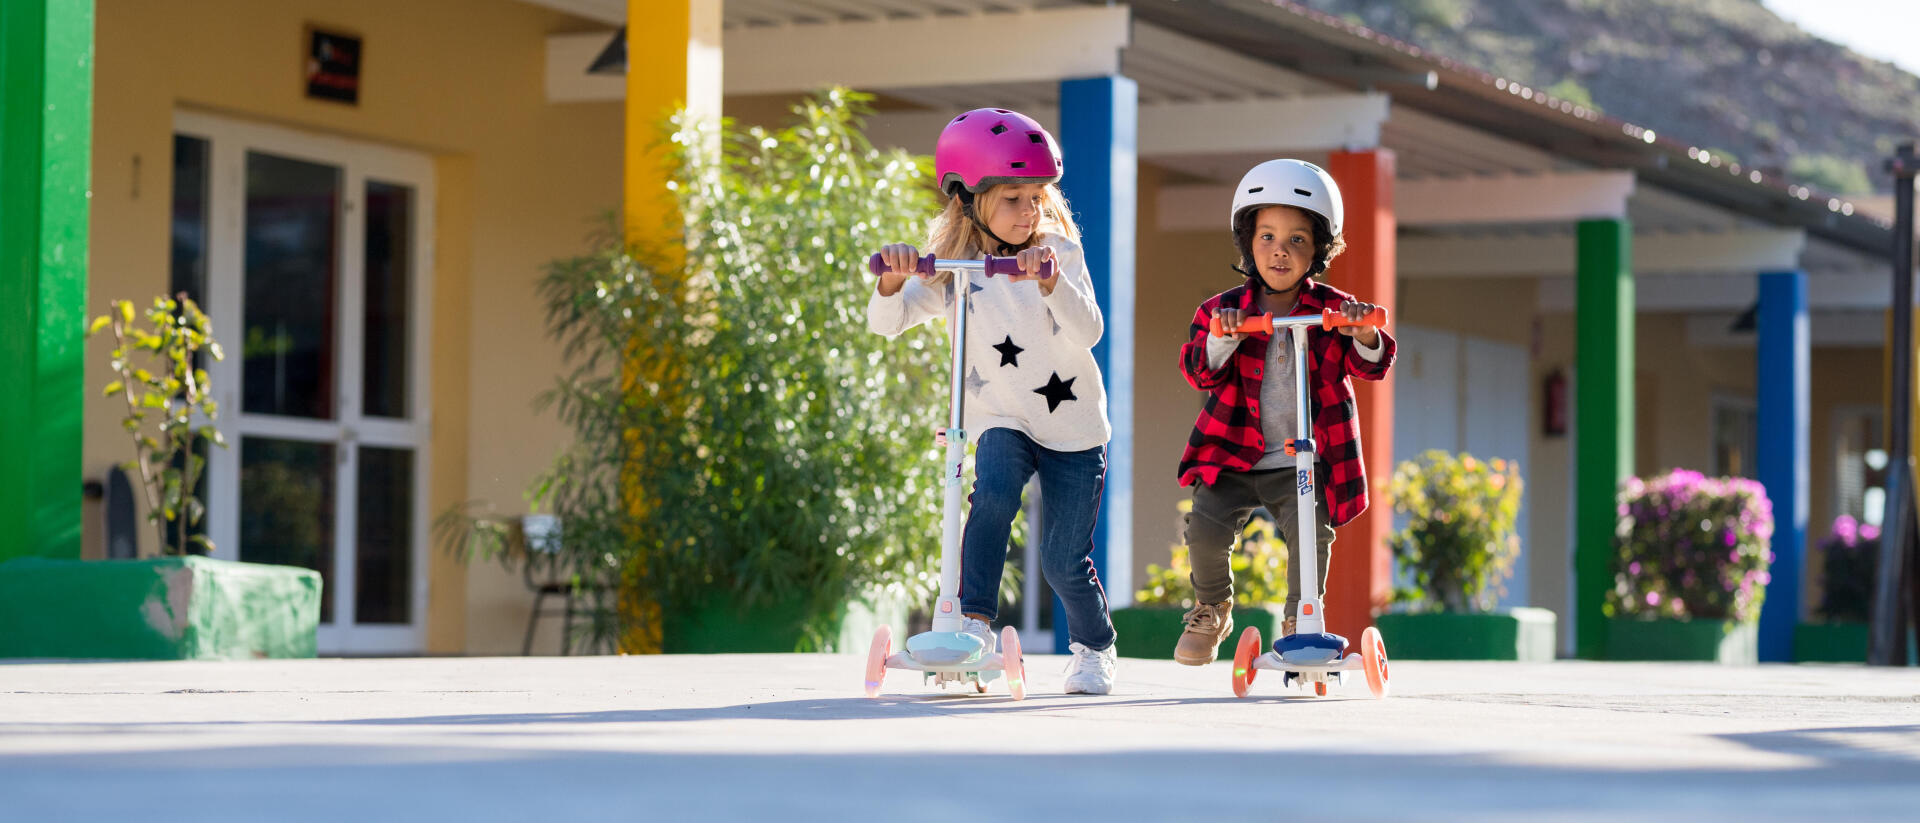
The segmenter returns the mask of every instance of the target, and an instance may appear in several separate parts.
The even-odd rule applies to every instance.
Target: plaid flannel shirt
[[[1211,314],[1221,307],[1236,307],[1250,315],[1261,313],[1250,282],[1212,297],[1197,309],[1190,330],[1190,339],[1181,349],[1181,370],[1191,386],[1208,394],[1179,465],[1179,484],[1214,483],[1221,471],[1248,471],[1266,452],[1258,406],[1267,350],[1275,335],[1261,333],[1249,334],[1219,370],[1211,369],[1206,352]],[[1309,413],[1322,467],[1318,484],[1326,500],[1334,527],[1346,524],[1366,509],[1369,499],[1351,377],[1367,380],[1382,380],[1395,359],[1396,345],[1392,337],[1381,329],[1382,355],[1378,362],[1368,361],[1357,352],[1351,338],[1337,331],[1313,330],[1308,336],[1308,352],[1311,359]],[[1301,295],[1295,315],[1314,315],[1352,300],[1352,296],[1316,280]]]

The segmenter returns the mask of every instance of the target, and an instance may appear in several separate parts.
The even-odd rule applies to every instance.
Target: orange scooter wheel
[[[891,627],[883,624],[876,632],[871,645],[866,667],[864,686],[866,696],[870,698],[877,697],[885,675],[886,661],[891,653]]]
[[[1389,693],[1389,668],[1384,642],[1378,630],[1373,627],[1367,627],[1363,632],[1361,638],[1361,649],[1364,672],[1370,689],[1375,698],[1384,698]]]
[[[1014,700],[1023,700],[1026,693],[1024,678],[1024,666],[1018,633],[1013,626],[1003,627],[1001,638],[1001,652],[1003,660],[1003,667],[1009,691]]]
[[[1236,697],[1245,697],[1257,673],[1254,663],[1262,650],[1262,640],[1258,627],[1248,626],[1242,634],[1236,647],[1234,662],[1232,685]]]

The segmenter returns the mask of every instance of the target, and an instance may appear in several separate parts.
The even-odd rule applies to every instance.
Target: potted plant
[[[1263,637],[1278,639],[1287,593],[1287,551],[1271,519],[1261,510],[1243,526],[1238,548],[1229,559],[1234,583],[1234,630],[1220,645],[1217,655],[1231,660],[1239,633],[1248,625],[1259,627]],[[1121,656],[1170,660],[1184,627],[1183,614],[1194,606],[1189,547],[1180,544],[1173,546],[1168,566],[1149,564],[1143,585],[1134,595],[1134,605],[1111,612],[1116,634],[1123,639],[1116,648]],[[1190,499],[1177,504],[1183,518],[1192,510]]]
[[[1769,578],[1773,521],[1770,502],[1759,482],[1738,478],[1708,478],[1697,472],[1677,469],[1651,479],[1631,478],[1620,493],[1614,580],[1602,609],[1609,622],[1605,656],[1618,660],[1700,660],[1736,663],[1757,661],[1757,623]]]
[[[1379,615],[1375,622],[1401,658],[1451,659],[1552,660],[1555,646],[1555,615],[1547,609],[1526,607],[1495,610],[1521,550],[1517,527],[1523,484],[1516,465],[1503,459],[1481,460],[1470,455],[1431,450],[1397,466],[1389,485],[1395,511],[1408,517],[1407,524],[1388,539],[1404,584],[1396,586],[1393,599],[1397,611]]]
[[[937,584],[940,489],[932,432],[946,401],[944,329],[921,329],[893,342],[867,331],[865,258],[884,243],[920,237],[935,210],[926,159],[874,149],[859,130],[868,97],[834,89],[799,103],[789,126],[773,130],[722,123],[719,135],[692,119],[678,117],[667,144],[678,165],[671,188],[684,220],[684,241],[671,248],[630,247],[604,236],[592,254],[551,263],[540,283],[550,334],[563,345],[567,369],[542,399],[572,430],[572,441],[528,493],[532,505],[561,522],[556,559],[583,590],[612,591],[616,602],[596,631],[625,652],[826,650],[863,628],[848,622],[904,618],[903,607],[928,602]],[[456,547],[499,529],[454,529]]]
[[[197,529],[206,508],[195,492],[205,467],[204,446],[226,447],[215,425],[218,411],[207,372],[197,366],[200,356],[223,357],[204,313],[183,295],[156,298],[139,325],[133,303],[121,300],[91,324],[89,335],[112,331],[112,379],[102,392],[125,403],[123,427],[133,441],[134,459],[125,466],[142,491],[161,557],[132,560],[87,561],[34,558],[13,560],[0,568],[0,657],[121,658],[145,659],[314,657],[320,608],[320,575],[308,569],[210,559],[214,544]]]
[[[1871,524],[1862,524],[1849,515],[1842,515],[1833,522],[1828,537],[1818,545],[1823,580],[1822,595],[1815,609],[1817,620],[1797,625],[1794,642],[1795,660],[1803,662],[1862,662],[1866,660],[1869,642],[1869,617],[1880,546],[1881,529]]]

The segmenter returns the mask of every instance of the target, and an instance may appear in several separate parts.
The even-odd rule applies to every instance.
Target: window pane
[[[355,621],[360,624],[407,624],[411,615],[411,563],[413,531],[413,451],[406,449],[362,447],[360,451],[357,498],[356,602]]]
[[[172,164],[173,172],[172,209],[170,227],[170,257],[169,295],[184,293],[204,308],[207,256],[209,142],[205,139],[183,135],[174,135]],[[193,493],[204,502],[208,502],[205,462],[198,466],[199,477]],[[208,519],[204,519],[187,527],[187,536],[207,534]],[[168,546],[180,550],[181,535],[178,530],[168,530]],[[207,458],[207,443],[200,441],[196,444],[195,453],[202,462]],[[174,462],[174,467],[183,471],[187,468],[184,451]],[[208,359],[203,352],[196,357],[196,366],[204,368]]]
[[[294,566],[318,570],[323,580],[321,622],[332,622],[335,499],[334,476],[335,448],[334,444],[246,437],[241,441],[241,525],[239,555],[242,561]]]
[[[366,283],[364,328],[365,356],[363,395],[365,415],[396,418],[408,417],[409,301],[412,277],[413,191],[407,187],[369,180],[366,193],[365,279]]]
[[[207,262],[208,186],[209,143],[205,139],[175,134],[173,153],[173,178],[171,232],[171,259],[169,295],[184,292],[197,302],[203,302]]]
[[[246,185],[244,322],[247,336],[240,343],[243,347],[243,407],[246,412],[323,419],[333,419],[337,357],[334,337],[337,269],[335,253],[341,182],[338,168],[250,151],[247,156]]]

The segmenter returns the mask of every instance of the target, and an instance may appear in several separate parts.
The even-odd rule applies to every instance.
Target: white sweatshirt
[[[1041,446],[1063,452],[1082,451],[1106,444],[1111,434],[1101,373],[1091,351],[1105,329],[1081,246],[1063,237],[1047,234],[1040,242],[1054,249],[1058,282],[1050,295],[1042,296],[1037,281],[1010,282],[1004,277],[969,276],[964,426],[971,441],[990,428],[1007,428],[1024,433]],[[869,329],[891,338],[936,317],[951,318],[954,279],[941,286],[930,286],[913,276],[892,296],[880,296],[877,287],[868,304]]]

